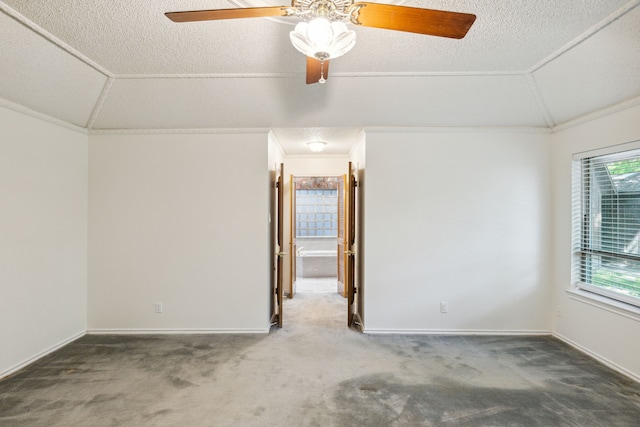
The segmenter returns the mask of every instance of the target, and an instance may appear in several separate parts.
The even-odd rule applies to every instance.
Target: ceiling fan
[[[212,20],[262,17],[288,17],[293,16],[303,19],[290,34],[291,41],[295,48],[307,56],[306,84],[324,83],[328,75],[329,60],[340,56],[349,51],[355,44],[355,32],[349,30],[343,21],[348,21],[356,25],[458,39],[465,36],[477,17],[473,14],[364,2],[354,2],[354,0],[292,0],[291,6],[277,6],[171,12],[164,14],[174,22],[190,22]]]

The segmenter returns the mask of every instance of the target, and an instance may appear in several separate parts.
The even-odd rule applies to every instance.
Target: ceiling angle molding
[[[544,100],[538,87],[537,80],[536,82],[535,77],[532,73],[526,74],[526,79],[531,91],[543,117],[548,127],[548,128],[552,129],[556,124],[553,119],[551,114]]]
[[[583,115],[558,125],[551,129],[552,133],[556,133],[604,117],[640,105],[640,96],[639,96],[612,106]]]
[[[36,33],[56,46],[107,77],[113,77],[113,73],[94,61],[87,57],[83,54],[32,21],[28,19],[1,1],[0,2],[0,10],[8,16],[15,20]]]
[[[164,79],[169,80],[174,79],[178,80],[183,79],[187,80],[190,79],[249,79],[272,78],[288,78],[299,77],[302,73],[221,73],[215,74],[127,74],[113,75],[114,79],[129,80],[160,80]]]
[[[298,72],[282,72],[280,73],[228,73],[206,74],[121,74],[111,76],[115,79],[129,80],[194,79],[259,79],[296,78],[302,74]],[[420,71],[418,72],[344,72],[332,74],[332,77],[353,78],[400,77],[485,77],[508,76],[522,76],[527,74],[527,72],[515,71],[470,71],[466,72],[462,71],[448,72],[426,72]]]
[[[350,78],[361,77],[414,77],[418,78],[423,77],[495,77],[512,76],[516,77],[525,75],[528,73],[524,71],[453,71],[449,72],[429,71],[403,72],[344,72],[331,74],[335,76]]]
[[[434,127],[365,127],[363,131],[367,134],[386,133],[469,133],[469,134],[502,132],[507,133],[517,132],[520,133],[545,134],[551,134],[551,129],[547,127],[523,126],[524,127],[512,126],[465,126],[457,127],[453,126],[441,127],[436,126]]]
[[[187,128],[183,129],[179,128],[172,128],[170,129],[93,129],[89,130],[89,135],[162,135],[185,134],[261,134],[268,135],[271,129],[269,128]]]
[[[110,92],[113,85],[115,79],[107,76],[107,79],[93,109],[87,123],[87,128],[90,133],[95,123]]]
[[[46,114],[38,112],[22,105],[14,103],[3,98],[0,98],[0,106],[31,117],[65,128],[84,134],[89,134],[88,129],[65,121]]]
[[[622,17],[640,5],[640,0],[631,0],[619,9],[615,11],[593,26],[554,52],[531,67],[526,73],[533,73],[537,71],[574,48]]]

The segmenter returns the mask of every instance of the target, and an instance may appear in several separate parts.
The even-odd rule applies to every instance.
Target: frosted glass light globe
[[[339,57],[351,50],[355,44],[355,32],[348,29],[344,23],[340,22],[331,22],[325,18],[316,18],[309,22],[300,22],[290,34],[290,38],[295,48],[302,53],[306,55],[322,61]]]

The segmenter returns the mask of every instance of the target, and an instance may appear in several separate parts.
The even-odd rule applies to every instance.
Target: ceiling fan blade
[[[306,83],[311,84],[318,83],[322,79],[326,80],[328,76],[329,64],[329,60],[324,60],[322,63],[320,60],[307,56],[306,69]]]
[[[460,39],[464,37],[477,17],[471,14],[446,11],[364,2],[354,3],[353,8],[361,7],[355,11],[355,23],[369,27],[409,32],[428,35]]]
[[[168,12],[164,14],[171,20],[175,22],[189,22],[215,20],[245,18],[259,17],[282,16],[290,15],[290,8],[283,6],[276,6],[274,7],[265,7],[243,8],[208,10],[173,12]]]

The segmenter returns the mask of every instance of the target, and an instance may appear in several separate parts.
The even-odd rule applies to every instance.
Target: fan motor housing
[[[293,0],[292,7],[300,11],[296,15],[304,20],[308,21],[318,17],[323,17],[331,21],[341,21],[349,16],[349,8],[354,4],[353,0]]]

